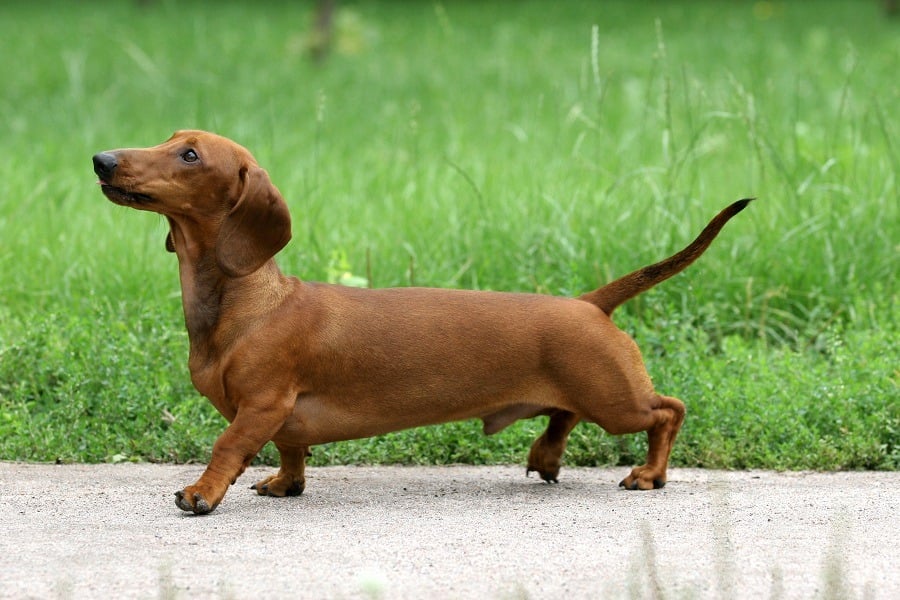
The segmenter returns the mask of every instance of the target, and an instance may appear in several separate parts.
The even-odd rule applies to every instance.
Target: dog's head
[[[166,215],[173,229],[166,241],[166,248],[175,252],[177,226],[191,242],[214,248],[217,264],[229,277],[239,277],[255,271],[284,247],[291,237],[290,217],[286,203],[265,172],[247,150],[229,139],[203,131],[177,131],[167,142],[150,148],[111,150],[94,155],[93,163],[103,194],[114,203]]]

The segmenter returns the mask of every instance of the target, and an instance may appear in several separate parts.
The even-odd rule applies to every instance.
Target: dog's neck
[[[215,356],[234,341],[248,325],[280,304],[286,294],[284,277],[272,258],[258,270],[243,277],[235,278],[226,276],[217,265],[214,255],[206,253],[197,261],[182,260],[179,255],[179,266],[185,322],[189,337],[191,361],[201,363],[205,361],[204,357]]]
[[[183,308],[190,344],[191,360],[202,362],[233,340],[250,322],[279,304],[287,293],[284,277],[272,258],[253,273],[237,278],[227,276],[218,264],[215,249],[218,230],[215,225],[206,228],[198,221],[169,216],[172,248],[178,256]]]

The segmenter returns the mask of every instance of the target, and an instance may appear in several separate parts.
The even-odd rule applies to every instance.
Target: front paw
[[[207,514],[213,510],[218,503],[211,503],[196,486],[189,486],[183,490],[175,492],[176,500],[176,505],[182,510],[186,512],[192,512],[195,514]]]
[[[267,477],[257,482],[251,486],[251,489],[256,490],[259,495],[266,496],[282,497],[289,496],[297,496],[302,494],[305,488],[305,480],[303,479],[280,473],[279,474]]]

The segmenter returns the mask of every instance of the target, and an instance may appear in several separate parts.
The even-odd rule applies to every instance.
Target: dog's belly
[[[477,418],[486,419],[486,432],[493,433],[517,419],[534,416],[549,408],[558,408],[565,400],[552,384],[539,382],[527,384],[503,394],[486,397],[481,394],[442,395],[435,397],[385,395],[381,397],[368,396],[364,398],[308,395],[298,397],[291,417],[276,437],[287,437],[294,443],[309,445],[363,438],[416,427]],[[513,415],[517,417],[506,420]]]

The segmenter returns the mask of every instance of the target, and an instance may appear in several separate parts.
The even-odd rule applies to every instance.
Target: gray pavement
[[[215,512],[203,517],[185,515],[174,506],[173,492],[198,477],[203,465],[44,465],[0,463],[0,598],[418,598],[502,599],[541,598],[900,598],[900,502],[896,494],[900,473],[808,473],[728,472],[672,468],[668,487],[651,492],[625,492],[615,486],[628,469],[564,469],[557,486],[524,477],[524,467],[333,467],[308,469],[306,494],[285,500],[260,497],[246,488],[269,469],[253,468],[238,481]]]

